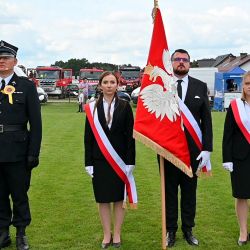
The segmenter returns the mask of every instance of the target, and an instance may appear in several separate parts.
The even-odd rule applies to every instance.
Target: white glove
[[[127,175],[130,175],[133,171],[135,167],[135,165],[126,165],[126,169],[125,170]]]
[[[201,152],[196,159],[196,160],[200,160],[200,162],[198,166],[199,170],[200,169],[207,165],[210,159],[210,153],[212,152],[206,151],[201,151]]]
[[[93,166],[86,166],[85,169],[88,175],[92,178],[93,178],[93,175],[94,171]]]
[[[228,172],[233,172],[233,163],[231,162],[227,162],[222,164],[225,170],[230,171]]]

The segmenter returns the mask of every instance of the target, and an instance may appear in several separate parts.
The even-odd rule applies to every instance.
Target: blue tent
[[[215,92],[214,99],[214,110],[220,111],[224,110],[223,102],[224,100],[224,93],[227,92],[241,92],[242,90],[242,77],[243,75],[246,71],[240,68],[241,67],[236,67],[231,70],[232,71],[224,72],[217,72],[215,73],[215,77],[214,94]]]

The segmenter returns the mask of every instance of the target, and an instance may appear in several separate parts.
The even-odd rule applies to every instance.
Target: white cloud
[[[19,59],[24,65],[33,66],[51,64],[59,60],[65,61],[71,58],[85,58],[92,62],[107,62],[120,64],[129,63],[134,65],[145,66],[152,30],[151,12],[153,5],[153,1],[135,0],[118,1],[110,0],[85,0],[81,1],[75,0],[68,1],[61,0],[59,5],[58,1],[38,0],[34,1],[22,0],[0,0],[0,29],[1,39],[8,41],[19,47]],[[178,0],[174,1],[159,1],[164,22],[170,51],[179,48],[188,49],[192,58],[197,59],[208,57],[215,57],[222,54],[233,53],[237,55],[241,52],[249,52],[249,43],[250,37],[249,28],[250,18],[248,14],[250,7],[249,1],[239,0],[218,1],[212,0],[202,3],[198,0],[191,0],[187,2]]]

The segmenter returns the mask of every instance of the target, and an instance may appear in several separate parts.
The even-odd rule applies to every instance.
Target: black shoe
[[[198,246],[199,244],[198,238],[197,240],[194,235],[193,236],[192,231],[186,231],[188,232],[183,232],[183,235],[188,244],[195,246]]]
[[[176,239],[176,233],[175,232],[171,232],[171,231],[167,233],[166,246],[169,247],[169,248],[174,246]]]
[[[111,243],[110,242],[108,243],[102,243],[101,246],[102,249],[107,249],[110,245],[111,247]]]
[[[113,239],[111,234],[110,242],[106,243],[102,243],[101,246],[102,249],[106,249],[110,246],[112,245]]]
[[[113,241],[112,246],[115,248],[120,248],[121,246],[121,242],[114,243]]]
[[[28,250],[29,248],[27,237],[28,236],[22,235],[20,236],[16,236],[16,246],[17,250]]]
[[[4,231],[0,233],[0,249],[10,246],[11,242],[10,235],[9,236],[9,231]]]
[[[247,238],[246,241],[244,241],[238,240],[237,244],[239,245],[237,246],[242,246],[247,244],[249,240],[250,235],[249,233]]]
[[[247,244],[248,242],[248,240],[244,241],[242,241],[238,240],[237,244],[238,242],[238,246],[242,246]]]

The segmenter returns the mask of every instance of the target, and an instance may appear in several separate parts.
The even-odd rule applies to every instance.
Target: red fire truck
[[[126,92],[130,93],[136,88],[140,85],[141,71],[140,67],[136,66],[119,66],[118,70],[116,73],[119,80],[119,89]]]
[[[105,70],[94,68],[90,68],[92,69],[86,68],[82,68],[84,69],[80,69],[79,78],[79,90],[81,90],[81,84],[83,83],[83,79],[86,78],[87,78],[88,86],[88,96],[89,98],[95,95],[96,91],[96,88],[98,84],[99,79],[101,75],[104,71]]]
[[[65,94],[66,86],[72,83],[72,69],[63,69],[57,66],[38,66],[36,69],[36,80],[38,81],[38,85],[45,90],[45,91],[48,95],[52,95],[57,96],[60,98],[64,98]]]

